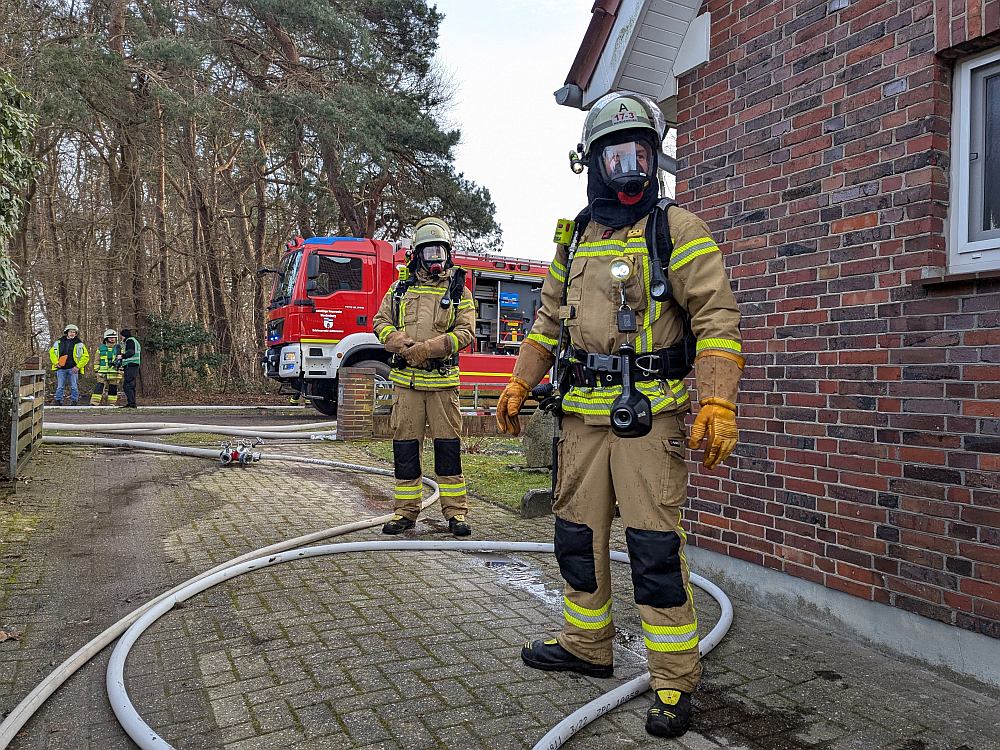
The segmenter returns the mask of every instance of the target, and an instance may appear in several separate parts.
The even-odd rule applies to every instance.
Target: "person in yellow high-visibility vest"
[[[95,371],[98,379],[90,400],[90,406],[100,406],[103,400],[105,389],[107,390],[107,402],[109,406],[116,406],[118,398],[118,390],[123,378],[123,373],[117,365],[122,353],[122,349],[118,342],[118,333],[113,329],[106,329],[103,335],[102,343],[99,347]]]
[[[57,404],[64,404],[64,398],[67,381],[69,385],[71,405],[77,405],[79,397],[78,380],[89,360],[90,355],[85,344],[79,340],[79,328],[74,324],[67,324],[64,329],[62,337],[52,343],[49,352],[51,368],[56,373],[57,383],[55,398]]]

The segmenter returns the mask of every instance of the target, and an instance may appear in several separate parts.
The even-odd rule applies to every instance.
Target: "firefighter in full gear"
[[[118,333],[113,329],[106,329],[103,335],[102,343],[99,347],[96,368],[97,381],[90,402],[91,406],[101,406],[105,389],[107,387],[107,401],[109,406],[117,405],[119,384],[123,381],[123,374],[117,365],[122,353],[122,349],[118,342]]]
[[[459,381],[458,352],[473,341],[476,316],[474,300],[465,283],[465,271],[452,265],[452,238],[446,222],[431,216],[417,223],[405,274],[389,288],[373,321],[373,330],[392,357],[390,377],[395,386],[392,420],[395,485],[395,513],[382,529],[385,534],[397,534],[413,527],[419,512],[422,496],[421,450],[427,425],[433,439],[435,471],[438,477],[442,510],[454,536],[468,536],[472,530],[467,521],[468,503],[461,465],[461,416],[458,392]]]
[[[635,593],[645,639],[654,700],[647,713],[646,731],[656,736],[679,737],[689,728],[692,695],[700,679],[697,625],[681,524],[681,509],[686,497],[685,416],[691,408],[684,380],[693,364],[700,406],[687,446],[694,449],[707,438],[703,464],[710,469],[728,457],[737,442],[736,401],[742,369],[740,317],[720,252],[703,220],[670,202],[659,200],[657,158],[666,129],[659,107],[644,97],[614,92],[599,100],[587,115],[578,162],[588,169],[588,206],[574,222],[560,222],[556,253],[542,288],[542,305],[496,410],[499,429],[517,435],[520,431],[518,414],[528,393],[555,364],[560,420],[554,499],[555,552],[565,584],[563,629],[556,638],[530,641],[522,650],[522,660],[530,667],[608,677],[613,669],[609,532],[617,501],[625,531]]]

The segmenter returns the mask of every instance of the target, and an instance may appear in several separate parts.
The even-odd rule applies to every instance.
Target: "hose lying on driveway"
[[[241,437],[258,437],[262,439],[299,440],[313,440],[336,437],[336,421],[325,421],[310,423],[264,426],[229,426],[171,422],[113,423],[94,424],[72,423],[55,423],[45,422],[44,429],[50,431],[77,431],[137,435],[164,435],[186,433],[205,433]]]
[[[7,747],[17,733],[59,686],[114,640],[125,633],[113,651],[106,677],[109,698],[115,714],[125,731],[140,748],[171,748],[140,716],[131,702],[124,684],[125,663],[131,648],[144,631],[178,604],[220,583],[243,574],[288,561],[333,554],[375,550],[443,550],[505,552],[553,552],[553,545],[544,543],[481,541],[377,541],[308,546],[320,541],[382,524],[392,516],[384,515],[316,532],[268,546],[240,556],[202,573],[152,599],[104,631],[63,662],[24,698],[0,724],[0,750]],[[572,713],[555,726],[534,746],[534,750],[555,750],[591,721],[650,689],[648,672],[606,693]],[[218,460],[219,450],[110,438],[58,437],[45,436],[44,442],[54,444],[78,444],[157,451]],[[690,582],[703,589],[719,603],[721,610],[720,620],[700,642],[699,652],[706,655],[725,635],[732,623],[733,613],[730,600],[715,584],[691,572]],[[261,459],[318,465],[391,477],[392,470],[317,458],[264,453]],[[420,507],[425,508],[439,500],[439,490],[436,482],[425,477],[422,482],[433,490]],[[252,436],[272,437],[279,433],[272,429],[243,429]],[[138,430],[157,430],[170,423],[144,423]],[[72,424],[58,427],[76,431],[93,428],[89,425]],[[629,557],[623,552],[611,552],[614,561],[627,562]],[[127,432],[123,428],[136,426],[113,425],[115,432]],[[173,424],[169,429],[191,426]],[[47,424],[46,429],[58,429],[55,425]]]

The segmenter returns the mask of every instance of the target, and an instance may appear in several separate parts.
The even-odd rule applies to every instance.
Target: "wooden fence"
[[[12,393],[13,398],[10,434],[9,478],[12,482],[17,477],[19,468],[29,459],[36,446],[40,443],[42,433],[43,411],[45,392],[45,370],[22,370],[14,373]]]

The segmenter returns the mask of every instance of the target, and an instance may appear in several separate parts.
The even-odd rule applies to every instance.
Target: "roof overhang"
[[[708,13],[698,15],[703,0],[597,0],[592,9],[593,17],[563,87],[554,93],[558,104],[586,110],[606,92],[625,90],[647,95],[659,103],[669,122],[676,120],[677,78],[709,60],[710,17]]]

